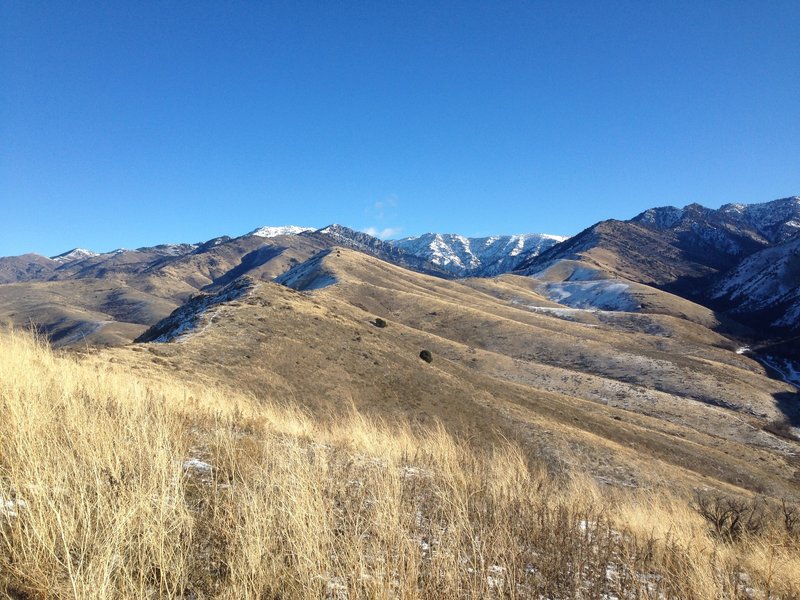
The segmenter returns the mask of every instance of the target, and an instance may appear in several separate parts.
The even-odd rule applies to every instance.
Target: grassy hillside
[[[28,337],[7,332],[0,342],[0,588],[10,598],[688,598],[796,597],[800,592],[800,543],[777,507],[759,507],[759,526],[715,531],[683,498],[598,487],[576,472],[555,476],[508,441],[477,449],[434,424],[421,429],[396,420],[390,425],[351,413],[326,425],[273,399],[238,396],[206,386],[198,389],[155,374],[135,376],[97,358],[60,356]]]
[[[578,310],[563,317],[540,310],[554,305],[530,289],[528,279],[513,277],[475,281],[446,281],[412,272],[346,249],[321,257],[309,277],[336,281],[327,287],[302,293],[273,283],[256,283],[248,294],[209,308],[191,331],[174,343],[139,344],[105,351],[104,356],[132,370],[162,370],[168,376],[229,386],[233,391],[284,399],[324,417],[355,404],[362,413],[391,420],[401,415],[419,423],[442,422],[451,433],[487,443],[499,433],[518,442],[530,457],[549,456],[555,468],[576,463],[598,479],[618,485],[689,490],[699,486],[726,486],[774,496],[800,498],[799,443],[765,429],[795,406],[791,386],[765,377],[762,365],[735,351],[735,343],[700,325],[668,315]],[[418,356],[423,348],[433,352],[433,364],[424,363]],[[386,328],[374,325],[376,316],[388,321]]]

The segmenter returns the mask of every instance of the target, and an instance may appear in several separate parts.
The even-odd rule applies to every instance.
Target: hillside
[[[616,484],[651,487],[664,478],[688,489],[710,476],[725,485],[766,490],[777,495],[798,493],[797,444],[764,431],[770,423],[796,418],[792,386],[767,378],[760,364],[736,352],[736,345],[703,325],[667,314],[572,309],[555,303],[535,291],[535,281],[514,276],[456,282],[418,274],[347,249],[335,249],[296,268],[298,292],[273,283],[255,284],[237,298],[202,301],[189,317],[160,325],[143,339],[176,340],[171,343],[144,344],[114,351],[108,356],[131,365],[155,363],[179,377],[223,381],[240,391],[289,398],[322,416],[352,407],[386,418],[401,414],[424,424],[440,419],[452,431],[487,441],[497,430],[520,442],[531,456],[552,457],[554,469],[563,461],[582,465],[600,480]],[[653,305],[671,306],[673,297],[652,288]],[[423,348],[433,352],[430,366],[418,358]],[[375,326],[378,317],[388,322],[386,327]],[[660,465],[654,480],[652,460]]]
[[[603,221],[538,256],[531,257],[516,268],[521,273],[533,273],[560,259],[582,259],[610,273],[686,295],[699,297],[714,276],[733,268],[743,259],[760,250],[784,243],[800,232],[800,197],[791,197],[770,202],[750,205],[730,204],[717,209],[709,209],[698,204],[691,204],[683,208],[667,207],[649,209],[628,221]]]
[[[796,333],[800,331],[800,237],[796,237],[778,246],[764,249],[748,257],[718,281],[713,288],[711,294],[713,299],[719,302],[731,313],[747,320],[756,321],[764,321],[776,328],[786,328]]]
[[[0,320],[22,328],[33,324],[57,345],[68,345],[77,342],[104,345],[117,345],[127,343],[174,310],[192,296],[202,291],[219,289],[244,274],[263,280],[270,280],[331,245],[330,241],[316,236],[298,235],[297,231],[280,229],[267,232],[262,228],[239,238],[222,237],[198,244],[163,245],[135,250],[120,250],[104,254],[68,252],[57,260],[32,255],[0,259],[0,277],[5,269],[8,283],[0,286]]]
[[[461,235],[432,233],[388,242],[338,224],[316,229],[294,226],[264,226],[236,238],[224,236],[195,244],[165,244],[133,250],[120,249],[100,254],[80,247],[50,258],[33,254],[0,258],[0,307],[0,320],[21,327],[34,324],[56,343],[120,344],[131,340],[130,332],[140,333],[199,292],[215,292],[244,274],[265,281],[273,280],[317,254],[337,246],[352,249],[411,270],[443,278],[494,277],[510,272],[537,277],[561,261],[581,262],[596,278],[652,286],[726,313],[715,318],[724,325],[720,331],[735,334],[751,343],[773,342],[793,327],[792,313],[782,320],[780,312],[791,309],[791,300],[769,308],[733,300],[733,296],[742,297],[744,290],[715,291],[721,280],[731,273],[731,283],[742,279],[732,274],[749,256],[773,247],[789,261],[793,251],[790,242],[800,229],[800,198],[793,197],[760,204],[729,204],[715,210],[692,204],[683,208],[667,207],[649,209],[628,221],[603,221],[568,239],[542,233],[470,238]],[[775,330],[766,341],[758,332],[766,326]],[[741,321],[752,328],[749,332],[733,321]],[[104,293],[107,282],[114,293]]]
[[[277,597],[293,600],[312,598],[487,598],[596,597],[739,598],[742,589],[793,597],[800,593],[797,531],[784,527],[781,505],[745,503],[759,511],[760,526],[740,530],[716,529],[666,485],[653,494],[634,489],[610,490],[584,478],[579,462],[555,476],[544,457],[529,457],[507,438],[484,450],[435,426],[419,428],[395,414],[391,421],[375,421],[348,408],[327,423],[307,416],[266,390],[252,397],[206,383],[200,385],[151,363],[140,362],[134,370],[93,355],[80,358],[56,354],[23,335],[0,334],[0,440],[0,593],[10,598],[226,598]],[[723,506],[738,500],[705,492],[698,506]]]

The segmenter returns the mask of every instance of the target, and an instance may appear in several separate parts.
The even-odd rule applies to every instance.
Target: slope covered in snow
[[[274,282],[291,288],[306,291],[321,289],[327,287],[336,283],[336,277],[325,269],[324,264],[324,259],[331,251],[323,251],[307,261],[296,266],[273,280]]]
[[[633,312],[641,310],[641,303],[631,291],[631,282],[620,279],[610,278],[605,274],[598,270],[582,266],[578,263],[565,261],[540,272],[532,274],[532,278],[538,281],[537,291],[551,301],[576,309]]]
[[[704,238],[732,254],[740,254],[747,251],[748,242],[763,245],[784,243],[800,232],[800,197],[795,196],[764,203],[746,204],[727,203],[718,209],[710,209],[697,204],[690,204],[681,209],[671,206],[648,209],[630,221],[660,230],[672,230]]]
[[[100,255],[99,254],[90,250],[79,248],[75,248],[71,250],[50,258],[61,264],[73,262],[93,257]]]
[[[768,317],[772,326],[793,329],[800,329],[800,236],[786,243],[757,252],[744,260],[714,287],[711,294],[713,298],[726,304],[734,315],[761,313]]]
[[[353,249],[397,265],[424,273],[444,277],[452,274],[424,257],[418,256],[379,238],[338,224],[332,224],[317,230],[304,232],[302,236],[318,240],[329,246],[340,246]]]
[[[489,276],[512,271],[525,258],[536,255],[567,238],[546,234],[523,234],[470,238],[456,234],[427,233],[422,235],[392,241],[388,243],[409,253],[432,262],[455,276]]]
[[[296,226],[294,225],[290,225],[286,226],[262,226],[246,234],[259,237],[269,238],[287,235],[296,235],[308,231],[313,231],[314,228]]]
[[[200,294],[195,296],[174,311],[170,315],[153,326],[135,340],[137,342],[164,342],[180,341],[197,332],[201,325],[206,326],[212,322],[214,317],[213,309],[219,305],[240,298],[254,288],[256,284],[251,278],[243,277],[228,285],[218,292],[213,294]]]

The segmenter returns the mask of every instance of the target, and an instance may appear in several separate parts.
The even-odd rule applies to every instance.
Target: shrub
[[[776,419],[769,422],[763,426],[764,431],[771,433],[776,436],[791,440],[797,440],[797,436],[793,432],[791,425],[786,420]]]
[[[423,360],[428,363],[431,363],[433,359],[432,357],[432,353],[430,351],[426,350],[422,350],[419,355],[419,357]]]
[[[730,540],[738,539],[742,534],[758,534],[765,526],[765,501],[756,499],[749,500],[716,494],[705,494],[698,492],[695,497],[695,508],[703,518],[711,524],[713,532],[719,537]]]

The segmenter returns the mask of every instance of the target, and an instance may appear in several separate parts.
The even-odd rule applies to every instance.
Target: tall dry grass
[[[797,541],[777,528],[758,536],[728,541],[713,537],[706,522],[681,498],[602,490],[580,475],[555,481],[511,443],[500,444],[490,452],[476,450],[436,427],[420,432],[403,423],[377,423],[355,413],[325,425],[293,408],[132,375],[93,360],[58,356],[31,337],[11,332],[0,337],[0,592],[14,598],[561,598],[794,598],[800,596],[800,564]]]

